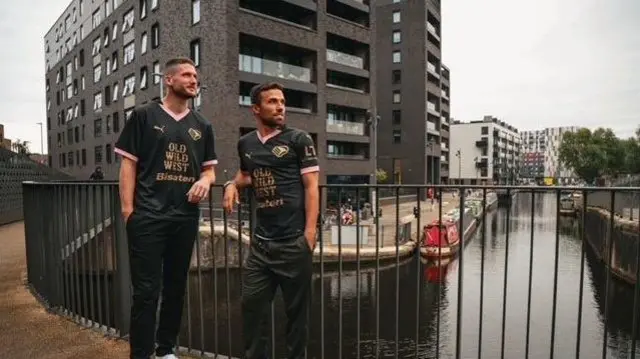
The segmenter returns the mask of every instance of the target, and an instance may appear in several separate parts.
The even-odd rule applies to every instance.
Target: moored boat
[[[444,221],[440,224],[437,220],[423,227],[423,233],[422,244],[420,250],[422,255],[428,258],[452,257],[460,248],[460,237],[456,222],[452,221]]]

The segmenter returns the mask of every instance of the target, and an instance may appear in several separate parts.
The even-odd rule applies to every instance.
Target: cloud
[[[595,0],[541,0],[533,2],[506,0],[486,0],[475,2],[464,0],[448,0],[443,3],[443,62],[451,68],[451,111],[454,118],[464,121],[479,119],[487,113],[502,118],[520,129],[530,129],[562,125],[577,125],[590,127],[605,126],[615,129],[619,135],[627,136],[640,123],[640,74],[634,69],[640,61],[640,24],[636,19],[640,18],[640,2],[629,0],[602,2]]]

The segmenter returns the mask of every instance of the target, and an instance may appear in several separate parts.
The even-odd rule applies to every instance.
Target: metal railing
[[[638,223],[624,223],[588,205],[593,191],[607,192],[613,209],[617,198],[640,188],[592,188],[472,186],[432,186],[439,201],[418,201],[428,189],[424,186],[335,186],[321,186],[322,209],[314,258],[314,268],[307,358],[462,358],[595,357],[607,358],[612,352],[635,359],[640,301]],[[23,184],[29,286],[50,310],[75,320],[80,324],[121,338],[128,335],[131,298],[127,241],[120,213],[117,183],[53,182],[28,182]],[[244,266],[255,221],[250,200],[229,216],[220,211],[221,187],[215,186],[201,222],[200,233],[194,249],[179,344],[182,351],[206,358],[215,353],[223,357],[242,357],[240,294]],[[269,351],[272,358],[285,356],[284,327],[287,319],[280,299],[273,301],[269,317]],[[374,208],[382,208],[381,218],[367,212],[370,207],[360,201],[372,190],[395,193],[391,199],[377,199]],[[567,191],[578,193],[573,206],[562,203]],[[443,224],[448,235],[442,237],[433,231]],[[583,328],[602,328],[584,334]],[[403,201],[401,191],[414,200]],[[455,244],[454,231],[461,240]]]
[[[40,180],[69,179],[71,177],[30,159],[27,155],[19,154],[4,148],[0,147],[0,225],[21,220],[23,219],[22,182],[28,180]]]

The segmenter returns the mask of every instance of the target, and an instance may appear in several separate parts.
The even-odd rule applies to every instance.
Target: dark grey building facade
[[[441,51],[442,42],[440,0],[411,1],[407,0],[377,0],[377,70],[378,76],[377,111],[381,117],[378,138],[378,167],[384,169],[389,175],[389,182],[414,184],[433,183],[446,183],[448,179],[450,107],[449,70],[443,65]]]
[[[375,68],[375,8],[361,0],[282,0],[274,1],[252,0],[171,1],[167,0],[73,0],[45,37],[47,113],[50,161],[52,166],[80,178],[87,179],[97,165],[102,167],[108,180],[117,178],[119,159],[114,156],[113,147],[133,106],[159,98],[162,66],[169,57],[190,56],[197,64],[202,87],[192,106],[215,125],[220,178],[231,177],[238,166],[236,144],[239,136],[256,127],[250,111],[249,90],[256,82],[277,81],[285,86],[288,125],[307,130],[316,141],[324,183],[369,183],[373,171],[368,114],[375,107],[376,73],[369,70]]]

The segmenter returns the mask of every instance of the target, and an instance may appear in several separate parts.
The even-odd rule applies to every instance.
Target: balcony
[[[475,142],[475,146],[479,148],[484,148],[488,146],[488,141],[486,140],[480,140]]]
[[[437,124],[433,122],[428,120],[426,123],[427,132],[430,132],[431,134],[438,135],[440,134],[439,126],[437,126]]]
[[[438,38],[440,38],[440,36],[438,33],[438,31],[435,26],[430,23],[432,22],[427,22],[427,28],[428,32],[432,34],[434,36]]]
[[[429,73],[438,78],[440,78],[440,76],[437,69],[435,65],[430,62],[427,62],[427,69],[429,72]]]
[[[312,0],[284,0],[279,2],[277,6],[273,6],[270,2],[262,0],[239,0],[239,7],[244,10],[257,14],[264,15],[268,17],[312,30],[316,29],[317,17],[317,4]]]
[[[428,113],[438,117],[440,117],[439,111],[437,110],[437,106],[433,103],[429,101],[427,101],[427,107]]]
[[[364,27],[369,27],[370,17],[369,0],[327,0],[327,14]]]
[[[326,127],[327,132],[334,133],[353,135],[360,136],[365,136],[365,124],[363,123],[352,122],[346,121],[335,120],[333,121],[328,121]]]
[[[271,81],[278,79],[285,87],[301,91],[316,92],[316,87],[314,83],[315,52],[308,50],[248,35],[240,34],[240,53],[238,57],[238,68],[240,72],[239,77],[240,81],[259,83]]]
[[[327,54],[327,61],[341,64],[346,66],[353,67],[359,69],[364,69],[364,60],[360,57],[341,52],[335,50],[327,49],[326,56]]]
[[[290,80],[304,82],[311,82],[311,70],[307,68],[290,64],[247,55],[239,54],[239,70],[241,71],[258,74]]]
[[[369,79],[367,78],[355,76],[336,71],[328,70],[327,73],[327,87],[330,87],[343,90],[357,93],[362,94],[369,93]]]
[[[327,141],[327,159],[346,160],[365,160],[369,158],[369,145],[362,143],[355,143],[339,141]]]

